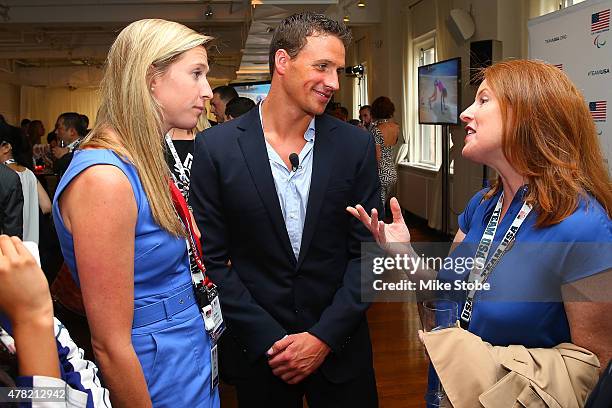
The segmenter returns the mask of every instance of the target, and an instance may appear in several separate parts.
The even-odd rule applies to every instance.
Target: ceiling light
[[[357,3],[357,7],[364,8],[362,7],[366,7],[366,3],[364,1],[360,1]]]
[[[207,19],[209,19],[213,17],[214,12],[212,6],[209,4],[206,9],[204,13],[204,17]]]
[[[350,22],[350,18],[348,14],[346,14],[343,19],[343,22],[347,23]]]

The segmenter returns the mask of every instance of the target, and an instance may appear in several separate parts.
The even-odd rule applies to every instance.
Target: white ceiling
[[[212,83],[268,79],[268,49],[274,27],[284,18],[296,12],[307,10],[323,12],[338,19],[349,10],[356,10],[356,0],[0,0],[0,80],[31,85],[52,86],[57,78],[64,76],[59,85],[80,86],[96,86],[101,74],[101,69],[109,47],[119,31],[132,21],[144,18],[162,18],[180,22],[216,38],[209,52]],[[371,15],[377,1],[369,0],[368,7]],[[205,12],[212,10],[212,15],[206,17]],[[361,9],[354,14],[357,18]]]

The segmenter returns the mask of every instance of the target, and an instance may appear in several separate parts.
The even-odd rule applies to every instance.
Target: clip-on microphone
[[[295,153],[291,153],[289,156],[289,160],[291,164],[292,168],[292,172],[293,170],[294,172],[298,170],[300,166],[299,165],[299,156]]]

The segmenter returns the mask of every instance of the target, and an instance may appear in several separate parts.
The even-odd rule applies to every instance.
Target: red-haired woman
[[[497,346],[520,345],[530,348],[551,348],[562,343],[570,342],[594,352],[604,367],[612,355],[612,303],[604,303],[609,296],[592,290],[601,288],[601,282],[609,282],[612,268],[612,193],[610,177],[605,167],[594,124],[582,95],[563,72],[552,66],[537,61],[515,60],[496,64],[483,71],[483,81],[478,90],[474,103],[461,114],[467,132],[462,153],[464,157],[492,168],[500,175],[493,187],[476,193],[459,217],[459,226],[449,258],[471,257],[484,260],[480,269],[462,273],[458,270],[419,271],[418,277],[454,281],[490,283],[490,290],[477,292],[461,291],[457,293],[462,324],[483,340]],[[414,253],[410,245],[410,235],[403,221],[397,199],[392,199],[393,223],[388,225],[378,221],[376,210],[369,216],[361,206],[347,209],[368,226],[378,241],[391,252]],[[389,242],[404,242],[392,247]],[[576,302],[587,297],[591,302]]]

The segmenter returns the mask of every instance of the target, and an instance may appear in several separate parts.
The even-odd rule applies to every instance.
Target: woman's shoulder
[[[134,168],[128,163],[124,161],[113,151],[109,149],[82,149],[74,151],[74,156],[67,171],[62,178],[59,189],[61,190],[66,186],[73,181],[77,181],[83,188],[104,191],[122,190],[134,182],[136,175]]]
[[[26,182],[30,183],[38,181],[37,180],[35,174],[30,170],[27,168],[23,167],[21,170],[17,171],[16,172],[20,179],[22,183]]]
[[[36,184],[38,183],[38,180],[35,174],[30,170],[26,168],[26,169],[24,172],[25,175],[30,182],[35,185]]]
[[[491,200],[498,197],[499,193],[494,196],[494,197],[486,199],[484,198],[486,194],[490,191],[490,188],[483,188],[472,196],[466,205],[464,210],[459,216],[459,226],[462,231],[467,234],[473,222],[478,218],[476,214],[478,209],[481,205],[488,206]],[[478,213],[483,216],[486,212],[483,208],[483,210]]]
[[[387,121],[383,122],[376,122],[376,127],[383,132],[392,134],[398,132],[400,128],[398,124],[394,122],[390,121]]]
[[[557,224],[556,228],[564,241],[591,242],[595,241],[612,242],[612,220],[603,206],[590,194],[585,196],[580,196],[576,210],[569,216]]]
[[[86,168],[98,165],[112,165],[120,168],[125,172],[131,172],[133,169],[133,165],[128,160],[121,157],[114,151],[110,149],[96,148],[87,148],[83,149],[75,150],[68,172],[73,169],[77,172],[79,172]]]
[[[111,149],[97,148],[85,148],[81,149],[74,150],[74,155],[73,159],[86,160],[98,159],[101,160],[113,160],[117,156]]]
[[[495,197],[498,197],[499,193],[496,194],[492,197],[485,199],[485,195],[491,191],[491,187],[487,187],[480,190],[473,195],[468,202],[466,206],[466,210],[470,209],[471,210],[475,210],[480,204],[487,203]]]
[[[612,268],[612,221],[602,205],[594,197],[590,196],[580,196],[578,207],[573,213],[558,224],[551,226],[550,230],[555,232],[552,240],[563,244],[560,248],[567,252],[561,270],[561,275],[564,283],[573,282],[596,274]]]

